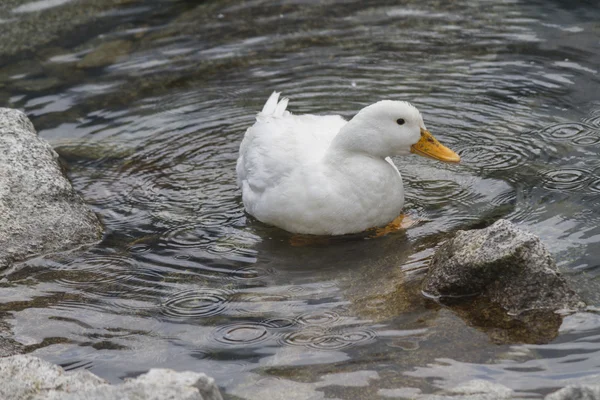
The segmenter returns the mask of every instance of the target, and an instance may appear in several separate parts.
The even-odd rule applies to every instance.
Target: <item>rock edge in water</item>
[[[423,292],[434,297],[456,297],[478,295],[484,295],[510,313],[515,314],[531,310],[553,310],[578,309],[585,306],[560,274],[551,255],[538,237],[516,227],[513,223],[501,219],[489,227],[481,230],[458,231],[456,235],[437,250],[431,262],[429,270],[423,284]]]
[[[223,400],[220,392],[213,379],[202,373],[188,372],[178,372],[167,369],[152,369],[148,372],[134,379],[130,379],[119,385],[111,385],[102,379],[85,370],[79,370],[72,372],[66,372],[60,367],[30,355],[17,355],[0,359],[0,398],[6,400],[28,399],[35,400],[121,400],[129,399],[146,400],[176,399],[181,400]]]
[[[33,125],[24,113],[14,109],[0,108],[0,271],[15,263],[42,254],[68,250],[101,240],[103,228],[97,217],[74,190],[71,184],[64,175],[58,162],[58,156],[47,142],[38,136]]]
[[[511,389],[501,384],[483,380],[471,380],[451,389],[445,390],[435,394],[426,395],[420,394],[416,394],[410,398],[417,400],[505,400],[522,398]],[[578,384],[573,385],[569,385],[544,397],[544,400],[600,400],[600,385]]]

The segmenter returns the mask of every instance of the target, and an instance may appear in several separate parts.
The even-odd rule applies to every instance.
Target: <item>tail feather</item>
[[[289,100],[288,98],[284,97],[277,105],[277,106],[273,114],[275,116],[283,116],[288,104]]]
[[[274,91],[270,96],[266,103],[265,104],[261,112],[263,114],[268,115],[272,115],[275,111],[277,107],[278,101],[280,94],[279,92]]]
[[[270,96],[259,115],[262,116],[269,116],[280,117],[285,115],[289,99],[284,97],[279,101],[280,92],[274,91]]]

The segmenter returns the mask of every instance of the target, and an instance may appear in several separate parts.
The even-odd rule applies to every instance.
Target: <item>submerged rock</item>
[[[419,400],[500,400],[513,398],[514,391],[503,385],[479,379],[466,382],[454,388],[432,395],[427,395],[415,397]]]
[[[0,398],[7,400],[15,399],[48,400],[122,400],[126,399],[147,400],[175,399],[182,400],[223,400],[213,378],[201,373],[189,372],[177,372],[165,369],[153,369],[143,375],[119,385],[111,385],[102,379],[85,370],[66,372],[60,367],[35,357],[27,355],[19,355],[0,359]]]
[[[585,306],[560,274],[552,257],[538,237],[519,229],[509,221],[500,220],[485,229],[459,232],[436,251],[423,285],[424,292],[435,297],[455,297],[477,295],[484,295],[509,313],[516,314],[529,310],[548,310],[575,309]]]
[[[445,305],[450,307],[452,311],[469,325],[485,333],[491,342],[497,344],[529,343],[534,344],[549,343],[557,337],[563,320],[563,316],[551,309],[533,310],[527,310],[515,315],[509,314],[499,305],[484,297],[473,298],[451,301],[444,301]]]
[[[102,234],[102,227],[96,215],[88,208],[63,174],[59,165],[57,155],[46,141],[38,137],[33,125],[22,112],[0,107],[0,270],[9,267],[12,263],[45,253],[68,250],[81,245],[98,241]]]
[[[93,51],[87,54],[77,65],[80,68],[90,68],[106,66],[112,64],[120,57],[130,52],[132,46],[131,42],[123,40],[115,40],[115,41],[104,43],[99,46]]]

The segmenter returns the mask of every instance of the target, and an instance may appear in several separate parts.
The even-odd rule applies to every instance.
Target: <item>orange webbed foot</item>
[[[401,230],[405,230],[409,228],[418,224],[419,220],[411,217],[405,214],[400,214],[400,215],[384,227],[378,228],[373,228],[374,232],[375,233],[368,237],[373,238],[381,237],[394,232]]]

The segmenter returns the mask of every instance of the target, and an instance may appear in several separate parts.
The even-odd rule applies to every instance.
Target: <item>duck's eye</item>
[[[396,121],[398,125],[402,125],[405,124],[405,120],[401,118]]]

